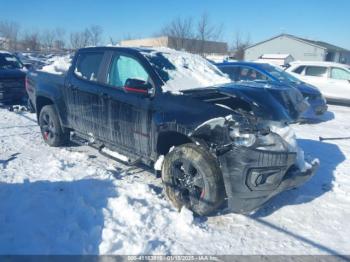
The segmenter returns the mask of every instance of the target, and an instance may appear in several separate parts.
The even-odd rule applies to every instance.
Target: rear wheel
[[[53,105],[45,105],[40,112],[39,119],[39,123],[43,139],[48,145],[56,147],[64,145],[69,141],[69,134],[68,132],[64,132],[62,128],[57,114],[55,109]]]
[[[198,215],[208,215],[217,209],[223,202],[225,194],[221,171],[216,160],[208,151],[201,147],[194,144],[184,144],[176,148],[166,155],[162,170],[162,178],[165,191],[168,198],[176,208],[180,209],[184,206],[188,208]]]

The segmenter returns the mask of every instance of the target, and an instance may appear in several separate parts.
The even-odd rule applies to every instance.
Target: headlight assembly
[[[256,141],[256,136],[255,134],[247,133],[241,133],[238,128],[232,128],[231,126],[229,134],[231,139],[232,139],[234,144],[237,146],[241,146],[250,147],[254,145]]]

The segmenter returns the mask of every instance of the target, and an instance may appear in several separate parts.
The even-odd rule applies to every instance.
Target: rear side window
[[[79,54],[74,72],[76,75],[84,79],[91,81],[97,82],[98,78],[97,80],[99,70],[102,60],[103,56],[103,52],[96,52],[92,53],[88,52],[90,53],[83,53]]]
[[[331,77],[332,79],[343,80],[350,80],[350,72],[347,71],[343,69],[339,68],[332,68],[331,71]]]
[[[21,68],[23,67],[20,61],[15,56],[8,54],[4,53],[6,54],[0,54],[0,68],[3,69],[16,69]]]
[[[237,81],[237,67],[229,66],[222,66],[224,67],[220,67],[220,70],[224,73],[228,75],[231,80],[236,81]]]
[[[258,81],[260,80],[265,81],[269,79],[267,77],[256,70],[246,67],[240,67],[238,71],[237,81]]]
[[[113,59],[111,66],[108,73],[107,80],[107,84],[117,87],[123,87],[127,79],[135,79],[142,80],[146,82],[148,81],[148,74],[141,64],[135,59],[131,57],[122,55],[116,55]]]
[[[311,66],[307,67],[306,68],[305,75],[319,77],[324,77],[326,75],[327,71],[327,67]]]
[[[305,68],[305,66],[301,66],[297,67],[297,68],[293,70],[294,73],[301,74]]]

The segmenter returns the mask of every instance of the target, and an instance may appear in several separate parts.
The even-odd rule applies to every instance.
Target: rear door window
[[[222,66],[224,67],[220,67],[220,70],[224,73],[228,75],[231,80],[236,81],[237,81],[237,67],[235,66]]]
[[[124,55],[117,55],[113,58],[107,77],[107,84],[116,87],[123,87],[128,79],[135,79],[142,80],[146,82],[149,80],[148,74],[141,64],[134,58]]]
[[[90,81],[97,82],[98,80],[99,71],[100,67],[103,57],[104,53],[102,52],[95,52],[93,53],[89,52],[85,52],[87,53],[83,53],[79,54],[74,72],[77,76]]]
[[[307,67],[306,68],[305,75],[309,76],[322,77],[323,77],[327,75],[327,67],[313,66],[309,66]]]

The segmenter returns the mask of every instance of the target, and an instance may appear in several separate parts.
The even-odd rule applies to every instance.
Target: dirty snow
[[[64,56],[56,56],[52,58],[48,59],[48,61],[46,61],[50,64],[45,66],[39,71],[41,71],[59,75],[63,74],[68,71],[71,64],[71,57],[70,55],[66,55]]]
[[[349,177],[350,163],[350,140],[318,141],[318,137],[341,137],[348,136],[350,129],[350,108],[330,106],[330,111],[324,117],[324,122],[317,124],[299,125],[293,126],[306,155],[320,158],[321,165],[317,174],[307,183],[298,189],[282,193],[276,197],[254,214],[247,216],[228,213],[223,210],[211,217],[194,217],[190,211],[184,209],[179,213],[168,203],[163,194],[160,180],[155,178],[153,172],[138,168],[130,168],[100,155],[93,148],[72,145],[65,148],[51,148],[44,144],[41,138],[34,114],[26,113],[12,113],[0,108],[0,254],[265,254],[350,254],[350,181]]]

